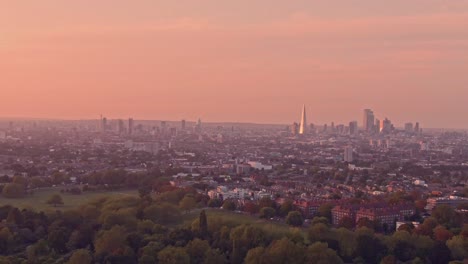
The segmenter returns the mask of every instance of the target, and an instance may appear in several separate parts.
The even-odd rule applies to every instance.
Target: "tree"
[[[158,258],[159,264],[189,264],[190,262],[190,258],[189,256],[183,248],[177,247],[169,246],[161,250],[158,254]]]
[[[201,236],[204,237],[208,235],[208,226],[206,214],[204,209],[200,212],[199,219],[199,231]]]
[[[221,200],[220,200],[216,198],[212,199],[209,200],[207,205],[209,205],[207,206],[213,208],[216,207],[220,207],[222,204]]]
[[[332,217],[331,210],[333,209],[333,205],[328,203],[320,206],[318,210],[319,216],[324,217],[325,217],[330,221],[328,222],[332,222]]]
[[[259,217],[261,218],[268,219],[269,219],[275,216],[275,212],[276,213],[274,209],[270,207],[264,207],[262,208],[261,208]]]
[[[203,263],[206,252],[210,249],[210,245],[209,245],[208,241],[195,238],[195,239],[191,241],[186,245],[185,250],[188,255],[189,255],[191,262],[192,263]]]
[[[443,226],[438,226],[433,230],[434,232],[434,238],[438,241],[446,242],[448,240],[453,237],[453,233],[452,233]]]
[[[180,209],[185,211],[188,212],[196,206],[196,202],[192,195],[187,195],[180,201],[179,205]]]
[[[318,223],[310,227],[308,231],[308,238],[311,243],[316,242],[322,242],[326,240],[329,234],[330,230],[328,226],[322,223]]]
[[[236,209],[236,206],[234,202],[230,200],[225,200],[222,207],[224,208],[222,209],[233,211]]]
[[[448,263],[451,259],[451,252],[449,248],[447,247],[445,243],[438,241],[435,245],[432,250],[429,258],[432,262],[433,263]]]
[[[464,236],[458,235],[460,236],[455,236],[450,239],[446,243],[451,252],[452,257],[457,260],[463,260],[467,258],[468,258],[468,239],[464,238],[462,237]]]
[[[71,233],[71,231],[70,230],[66,228],[61,226],[62,227],[58,227],[51,229],[53,230],[49,230],[48,238],[49,246],[59,253],[63,253],[67,252],[66,244],[68,240]]]
[[[304,252],[305,250],[303,246],[297,245],[291,241],[287,238],[281,238],[283,239],[273,241],[270,245],[266,250],[262,261],[264,263],[274,264],[291,263],[304,263],[305,258],[304,257]]]
[[[323,217],[314,217],[311,222],[311,224],[312,226],[318,224],[324,224],[328,226],[330,226],[330,223],[327,218]]]
[[[63,205],[64,203],[62,197],[58,194],[54,194],[52,195],[51,195],[47,201],[47,204],[53,205],[55,207],[58,205]]]
[[[14,243],[13,237],[14,239],[13,235],[9,229],[10,228],[5,227],[1,229],[0,230],[0,255],[7,255],[8,251],[11,250],[12,246],[13,241]]]
[[[274,207],[276,206],[275,202],[268,197],[262,197],[259,201],[259,208],[268,207],[276,208]]]
[[[361,227],[366,227],[370,229],[374,229],[374,225],[373,221],[370,220],[366,217],[362,217],[364,218],[359,218],[359,219],[356,224],[356,227],[360,228]]]
[[[265,253],[265,248],[263,247],[257,247],[249,250],[245,259],[245,263],[248,264],[259,264],[264,263],[263,261],[263,257]]]
[[[344,227],[342,228],[350,229],[350,230],[354,228],[355,227],[354,220],[351,218],[347,216],[345,216],[341,218],[338,224],[339,227]]]
[[[4,197],[9,198],[20,198],[24,196],[24,187],[22,184],[16,183],[7,183],[3,188],[2,193]]]
[[[127,231],[123,227],[119,226],[113,226],[110,230],[102,231],[98,234],[94,244],[95,244],[95,252],[96,256],[106,255],[107,254],[111,254],[119,250],[123,250],[126,246]]]
[[[342,259],[338,256],[334,250],[330,249],[326,243],[316,242],[307,248],[306,255],[307,263],[313,264],[330,263],[338,264],[343,263]]]
[[[439,224],[444,225],[447,227],[452,227],[455,217],[455,210],[451,207],[447,205],[439,205],[434,208],[431,215],[436,219]]]
[[[205,252],[204,260],[203,264],[223,264],[227,263],[227,261],[224,255],[217,249],[209,249],[209,250]]]
[[[244,205],[244,211],[249,213],[252,214],[256,214],[259,210],[258,205],[254,204],[256,203],[250,202],[246,202]]]
[[[89,250],[85,249],[79,249],[75,251],[74,251],[71,257],[67,263],[68,264],[91,264],[93,260],[93,258]]]
[[[287,215],[289,212],[294,210],[294,205],[292,200],[288,199],[287,198],[281,205],[279,209],[279,215],[283,217],[287,216]]]
[[[298,227],[303,225],[303,218],[301,213],[297,211],[292,211],[288,213],[288,215],[286,219],[286,223],[289,225]]]

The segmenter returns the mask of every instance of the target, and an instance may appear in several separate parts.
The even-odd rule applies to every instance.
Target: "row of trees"
[[[401,261],[444,263],[454,260],[462,260],[468,257],[468,225],[447,234],[436,218],[430,218],[423,223],[424,229],[431,230],[428,234],[416,232],[408,226],[389,236],[374,233],[372,229],[362,227],[353,231],[343,228],[332,228],[327,217],[317,217],[313,219],[308,230],[299,229],[277,228],[272,229],[254,222],[250,224],[241,223],[229,217],[216,217],[201,211],[196,219],[189,225],[182,224],[184,219],[191,219],[192,214],[186,214],[199,204],[204,204],[206,197],[199,195],[191,188],[181,189],[165,186],[154,198],[142,189],[139,197],[100,198],[73,210],[61,211],[54,211],[46,213],[19,209],[8,206],[0,207],[0,219],[3,223],[0,227],[0,256],[0,263],[18,263],[24,261],[31,263],[49,263],[58,261],[72,263],[275,263],[395,263]],[[286,214],[293,221],[296,211],[292,210]],[[264,211],[277,212],[277,208],[266,206]]]

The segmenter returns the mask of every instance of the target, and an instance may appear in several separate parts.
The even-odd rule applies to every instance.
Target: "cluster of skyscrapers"
[[[127,134],[132,135],[134,131],[134,122],[133,118],[129,118],[127,127],[125,127],[125,123],[124,120],[120,119],[116,120],[116,126],[113,127],[110,123],[109,123],[107,118],[105,117],[101,117],[100,121],[99,130],[103,133],[112,129],[113,128],[120,134]]]
[[[395,128],[391,121],[387,118],[380,120],[374,116],[374,112],[370,109],[364,109],[363,116],[363,120],[362,129],[365,133],[372,134],[388,134],[395,130]],[[293,123],[291,127],[291,133],[294,135],[300,135],[317,132],[313,124],[308,125],[307,122],[306,108],[304,104],[302,111],[301,119],[300,123]],[[336,125],[332,122],[330,128],[326,123],[322,128],[323,132],[329,132],[343,134],[347,134],[354,135],[358,133],[359,129],[357,121],[351,121],[348,126],[342,125]],[[421,128],[419,127],[419,123],[415,123],[415,125],[412,123],[406,123],[404,128],[406,132],[411,133],[421,133]]]

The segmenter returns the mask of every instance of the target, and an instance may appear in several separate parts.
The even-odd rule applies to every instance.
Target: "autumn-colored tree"
[[[236,209],[236,206],[234,202],[230,200],[225,200],[222,207],[224,208],[222,209],[233,211]]]
[[[316,242],[307,248],[306,255],[307,263],[313,264],[330,263],[338,264],[343,263],[343,260],[338,256],[334,250],[330,249],[326,243]]]
[[[267,207],[262,207],[264,208],[261,208],[259,218],[269,219],[275,216],[276,212],[274,209],[275,208]]]
[[[290,212],[289,212],[287,217],[286,218],[286,223],[289,225],[297,227],[302,226],[304,221],[302,214],[298,211],[292,211]]]
[[[179,205],[180,209],[186,211],[186,212],[190,212],[190,210],[194,209],[196,205],[196,201],[193,196],[189,195],[187,195],[180,201]]]
[[[246,202],[244,205],[243,211],[244,211],[251,214],[256,214],[259,210],[258,205],[252,202]]]
[[[177,247],[169,246],[161,250],[158,254],[158,263],[161,264],[190,264],[190,258],[189,256],[183,248]]]
[[[54,205],[52,206],[57,207],[57,205],[63,205],[64,203],[62,197],[58,194],[54,194],[50,196],[47,201],[47,204]]]
[[[453,237],[453,233],[448,230],[443,226],[438,226],[433,230],[434,232],[434,238],[435,240],[445,242]]]
[[[74,251],[67,264],[91,264],[93,260],[93,258],[89,250],[85,249],[79,249],[75,251]]]
[[[338,224],[339,227],[343,227],[344,228],[352,230],[355,226],[354,220],[351,218],[347,216],[345,216],[341,218]]]

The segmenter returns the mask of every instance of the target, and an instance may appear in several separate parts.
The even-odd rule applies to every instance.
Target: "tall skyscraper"
[[[134,122],[133,118],[129,118],[128,123],[128,134],[131,135],[133,134],[134,126]]]
[[[306,113],[306,109],[304,104],[303,107],[301,119],[299,130],[299,134],[305,134],[306,132],[307,126]]]
[[[349,123],[349,133],[350,135],[354,135],[358,133],[358,123],[357,121],[353,121]]]
[[[364,130],[370,132],[374,130],[374,114],[372,110],[370,109],[365,109],[364,111],[363,126]]]
[[[117,130],[119,134],[123,134],[125,129],[124,125],[124,121],[121,119],[119,119],[118,122]]]
[[[291,134],[293,135],[297,135],[299,131],[299,124],[298,124],[295,122],[294,122],[291,127]]]
[[[186,120],[182,120],[181,123],[181,130],[185,130],[186,126]]]
[[[101,120],[101,132],[105,132],[107,128],[107,118],[105,117],[104,116]]]
[[[411,133],[415,132],[414,131],[413,123],[409,122],[410,123],[406,123],[405,126],[405,131]]]
[[[380,133],[386,134],[391,132],[392,130],[392,125],[391,121],[387,118],[383,119],[385,120],[381,120],[380,127]]]

